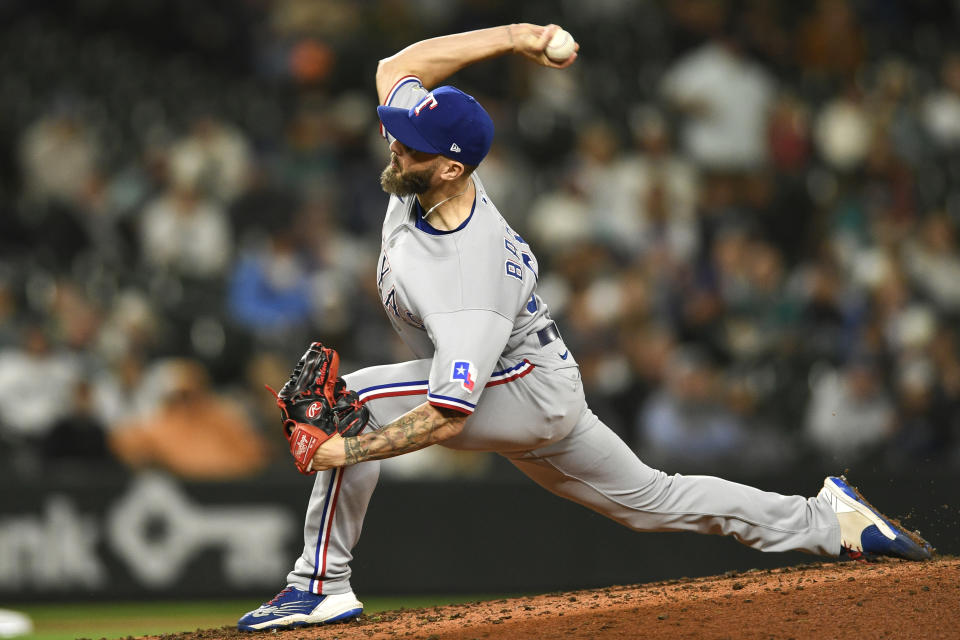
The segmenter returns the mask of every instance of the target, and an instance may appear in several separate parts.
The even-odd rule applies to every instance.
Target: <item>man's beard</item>
[[[436,167],[434,163],[424,170],[402,172],[392,161],[381,173],[380,180],[382,188],[385,192],[401,197],[413,194],[423,194],[429,189],[431,180]]]

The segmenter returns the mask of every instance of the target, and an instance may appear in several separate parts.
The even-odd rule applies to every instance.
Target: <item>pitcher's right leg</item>
[[[827,499],[780,495],[711,476],[671,476],[646,466],[626,444],[586,407],[577,425],[564,440],[530,452],[508,456],[516,467],[550,491],[579,503],[638,531],[689,531],[708,534],[730,535],[744,544],[763,551],[797,550],[836,557],[840,550],[840,526],[836,515]]]

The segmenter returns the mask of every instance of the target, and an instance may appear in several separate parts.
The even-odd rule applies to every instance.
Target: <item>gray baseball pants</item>
[[[554,367],[545,356],[527,376],[486,389],[462,433],[442,444],[453,449],[494,451],[506,457],[522,472],[549,491],[583,505],[637,531],[691,531],[699,533],[729,535],[744,544],[762,551],[800,551],[836,557],[840,550],[840,532],[837,518],[827,500],[782,495],[708,476],[667,475],[644,464],[624,442],[595,416],[586,405],[577,366]],[[380,462],[372,461],[317,473],[305,520],[303,553],[288,576],[288,584],[314,593],[331,594],[349,592],[351,550],[359,539],[365,513],[379,476]],[[429,377],[430,359],[366,368],[344,377],[352,390],[402,388],[411,381],[424,381]],[[379,429],[425,401],[425,392],[382,396],[366,401],[372,416],[369,428]],[[558,339],[550,350],[565,348]]]

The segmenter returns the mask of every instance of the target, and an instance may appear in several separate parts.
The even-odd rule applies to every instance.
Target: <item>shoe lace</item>
[[[866,559],[863,553],[848,546],[842,546],[841,551],[841,555],[845,555],[851,560],[856,560],[854,561],[862,560],[866,561]]]
[[[267,605],[273,605],[285,595],[291,591],[291,587],[286,587],[267,603]]]

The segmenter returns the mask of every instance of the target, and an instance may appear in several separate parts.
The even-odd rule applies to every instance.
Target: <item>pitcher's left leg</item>
[[[371,461],[352,466],[322,471],[317,474],[305,518],[303,551],[294,568],[287,576],[287,585],[316,594],[337,594],[351,592],[349,580],[351,573],[349,563],[352,559],[352,550],[359,539],[366,510],[379,477],[380,461]]]
[[[324,470],[316,474],[304,525],[304,545],[302,553],[287,577],[287,587],[270,600],[241,617],[238,622],[238,629],[253,631],[331,622],[353,618],[362,613],[363,605],[352,592],[349,582],[351,551],[359,536],[365,512],[379,475],[379,461],[370,461],[352,467]]]
[[[240,618],[238,628],[245,630],[260,630],[330,622],[355,617],[361,613],[363,605],[354,595],[350,585],[352,550],[359,538],[368,504],[379,478],[380,461],[368,461],[353,466],[321,471],[316,474],[304,524],[304,548],[287,578],[287,587],[271,600]],[[372,413],[367,429],[378,429],[424,401],[429,360],[414,362],[368,368],[344,376],[347,387],[358,391]]]

